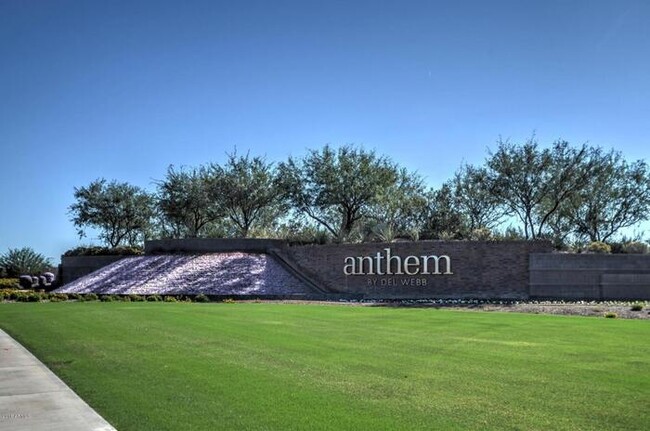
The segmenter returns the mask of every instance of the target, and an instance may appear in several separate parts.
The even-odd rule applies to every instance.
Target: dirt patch
[[[362,306],[385,307],[458,309],[471,311],[498,312],[512,312],[542,314],[587,316],[603,318],[607,316],[628,319],[650,319],[650,302],[589,302],[585,301],[571,302],[537,301],[511,301],[457,300],[388,300],[374,301],[370,300],[348,301],[322,301],[288,300],[276,301],[256,300],[254,301],[237,301],[241,302],[269,302],[299,304],[314,304],[338,306]],[[633,310],[633,306],[637,304],[642,306],[642,310]]]

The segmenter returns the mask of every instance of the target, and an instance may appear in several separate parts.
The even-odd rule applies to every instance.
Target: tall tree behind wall
[[[210,165],[210,188],[214,203],[221,209],[231,225],[236,236],[247,237],[254,233],[265,234],[272,232],[276,221],[286,209],[285,201],[278,174],[273,164],[258,156],[252,157],[248,154],[240,157],[234,152],[229,154],[226,162],[222,165],[214,164]]]
[[[587,146],[572,147],[565,141],[557,141],[549,148],[540,149],[536,140],[534,137],[520,145],[500,140],[496,152],[490,154],[486,163],[495,195],[502,204],[521,221],[526,239],[542,238],[548,230],[548,224],[564,203],[574,198],[589,182],[590,176],[594,168]]]
[[[466,220],[466,226],[469,234],[480,229],[493,230],[501,221],[506,211],[496,192],[496,182],[491,180],[488,170],[484,167],[463,164],[456,172],[449,184],[449,189],[453,193],[456,207]]]
[[[574,235],[578,238],[593,241],[608,241],[620,233],[623,229],[631,227],[647,219],[650,208],[650,172],[646,163],[641,160],[627,162],[619,152],[612,151],[605,153],[599,148],[591,148],[591,159],[595,162],[588,182],[573,199],[566,201],[560,210],[564,223],[569,223],[573,230]]]
[[[307,156],[299,160],[291,158],[279,166],[283,188],[291,204],[295,210],[305,215],[328,231],[338,241],[346,241],[360,222],[369,217],[372,206],[378,203],[383,191],[395,186],[399,177],[399,170],[395,163],[384,157],[377,156],[375,152],[348,145],[335,149],[328,145],[319,150],[311,150]]]
[[[207,236],[213,226],[223,215],[223,211],[216,203],[211,188],[211,178],[209,170],[202,166],[195,168],[183,168],[177,169],[170,165],[163,180],[156,182],[157,190],[157,207],[160,225],[160,235],[175,238],[196,237]]]
[[[80,237],[85,237],[87,228],[93,228],[99,230],[99,238],[111,247],[116,247],[124,244],[137,245],[143,241],[150,227],[154,212],[154,200],[145,190],[127,183],[114,181],[108,182],[104,179],[98,179],[85,187],[75,188],[74,195],[76,202],[69,207],[72,221],[77,228]]]

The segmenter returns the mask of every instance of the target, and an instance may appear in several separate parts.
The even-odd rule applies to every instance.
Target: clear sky
[[[386,155],[423,175],[434,188],[452,175],[462,161],[481,163],[500,135],[520,142],[535,132],[543,145],[561,137],[577,145],[585,142],[622,151],[628,159],[649,159],[650,151],[650,1],[624,1],[279,1],[109,1],[1,0],[0,11],[0,250],[28,246],[56,260],[68,248],[92,242],[92,238],[79,240],[67,214],[75,186],[82,186],[99,177],[121,180],[150,189],[154,180],[163,178],[167,166],[221,162],[234,147],[278,161],[323,145],[354,143]]]

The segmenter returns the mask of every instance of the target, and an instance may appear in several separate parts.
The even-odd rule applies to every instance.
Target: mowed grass
[[[447,429],[602,430],[647,429],[650,419],[650,322],[644,321],[441,310],[281,304],[55,303],[0,304],[0,327],[24,344],[119,430],[316,430]]]

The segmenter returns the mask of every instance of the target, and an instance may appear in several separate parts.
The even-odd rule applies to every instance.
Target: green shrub
[[[625,243],[622,246],[622,252],[628,254],[648,254],[648,244],[644,242],[636,241]]]
[[[177,298],[174,296],[165,296],[164,298],[164,302],[178,302]]]
[[[83,296],[81,294],[75,293],[70,293],[72,294],[68,294],[68,298],[74,300],[83,300]]]
[[[210,302],[210,301],[209,297],[204,294],[199,294],[194,297],[194,302],[198,302],[203,303]]]
[[[636,303],[631,306],[631,311],[642,311],[644,307],[645,306],[641,303]]]
[[[26,301],[29,302],[39,302],[43,299],[43,295],[39,293],[31,293],[27,295],[26,296]]]
[[[611,252],[611,247],[607,244],[603,242],[599,241],[595,241],[590,243],[587,247],[587,251],[591,253],[604,254],[610,254]]]
[[[118,298],[114,295],[109,294],[107,295],[101,295],[99,299],[103,302],[113,302],[117,300]]]
[[[151,302],[158,302],[162,301],[162,297],[159,295],[149,295],[146,297],[146,301]]]
[[[13,293],[18,291],[18,289],[0,289],[0,293],[2,293],[6,299],[12,299],[10,298]]]
[[[12,294],[10,298],[11,299],[17,302],[26,302],[28,301],[27,297],[28,295],[24,293],[20,292],[15,292],[17,293]]]
[[[12,291],[10,291],[8,295],[6,295],[8,299],[17,301],[19,297],[25,296],[27,295],[23,292],[16,290]]]
[[[93,293],[88,293],[83,296],[83,300],[86,301],[97,301],[99,298],[97,294]]]
[[[129,297],[132,302],[141,302],[145,301],[145,298],[143,296],[135,294],[130,294]]]
[[[0,278],[0,289],[17,289],[20,287],[19,284],[19,280],[16,278]]]
[[[478,228],[473,230],[470,234],[468,239],[474,241],[490,241],[494,239],[494,236],[491,230],[487,228]]]
[[[63,293],[52,293],[50,294],[49,295],[49,300],[52,302],[58,302],[67,301],[69,298],[67,294]]]
[[[604,314],[605,319],[606,318],[614,318],[614,319],[618,317],[617,313],[613,312],[608,312]]]
[[[192,302],[192,296],[182,295],[174,295],[174,296],[177,300],[177,302]]]
[[[397,232],[393,225],[384,223],[380,223],[372,228],[372,233],[376,239],[382,242],[394,242],[397,236]]]
[[[510,226],[502,232],[493,232],[493,239],[499,241],[520,241],[527,240],[522,229],[517,227]]]
[[[10,249],[5,253],[0,256],[0,267],[2,267],[5,274],[10,277],[18,277],[25,274],[33,275],[34,274],[39,274],[46,271],[51,268],[51,264],[49,260],[41,254],[37,253],[32,249],[28,247],[25,247],[21,249]]]
[[[141,247],[115,247],[113,248],[97,246],[81,246],[76,248],[68,250],[62,255],[67,256],[87,256],[110,255],[128,256],[145,254]]]
[[[0,292],[0,302],[4,301],[5,299],[5,294],[2,292]]]
[[[132,300],[130,296],[128,295],[122,295],[117,298],[123,302],[132,302]]]
[[[624,253],[623,248],[623,243],[617,241],[613,241],[608,243],[610,245],[612,254],[620,254]]]

